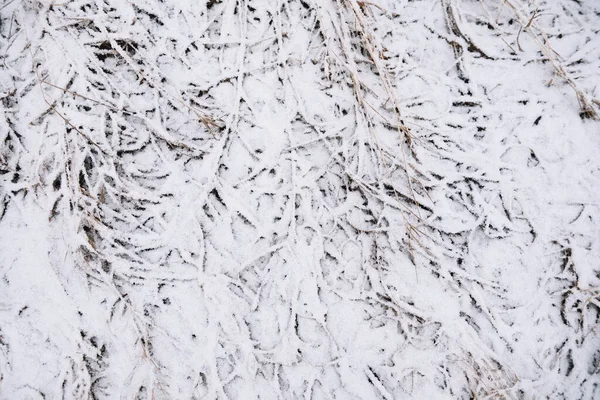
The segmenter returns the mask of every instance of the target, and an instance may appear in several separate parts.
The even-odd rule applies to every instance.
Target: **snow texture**
[[[599,399],[600,382],[600,3],[596,0],[176,0],[3,0],[0,9],[0,399]]]

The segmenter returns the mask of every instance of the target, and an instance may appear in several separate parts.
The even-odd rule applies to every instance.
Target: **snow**
[[[600,161],[597,156],[600,145],[600,4],[592,0],[380,0],[369,2],[350,0],[209,0],[204,2],[144,0],[7,1],[0,10],[0,399],[470,399],[592,399],[600,397],[600,224]]]

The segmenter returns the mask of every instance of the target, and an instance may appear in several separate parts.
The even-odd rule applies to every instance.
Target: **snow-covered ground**
[[[5,0],[0,3],[0,399],[600,399],[600,2],[596,0],[174,0]]]

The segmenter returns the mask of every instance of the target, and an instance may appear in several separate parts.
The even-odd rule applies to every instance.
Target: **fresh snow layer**
[[[176,0],[74,0],[70,1],[4,0],[0,5],[0,399],[599,399],[600,391],[600,2],[593,0]]]

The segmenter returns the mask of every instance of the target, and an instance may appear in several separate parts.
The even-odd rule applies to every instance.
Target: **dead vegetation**
[[[481,265],[476,247],[492,242],[533,245],[538,235],[525,212],[517,207],[519,193],[507,191],[500,161],[482,162],[477,153],[497,125],[489,92],[473,71],[474,63],[516,62],[525,50],[520,37],[527,33],[557,74],[576,92],[583,117],[598,118],[598,101],[580,87],[537,20],[540,10],[529,12],[514,1],[480,1],[485,17],[509,50],[489,50],[462,15],[462,1],[443,0],[415,17],[402,9],[411,5],[348,0],[263,2],[250,0],[210,1],[203,5],[135,0],[128,3],[75,1],[66,3],[10,2],[0,8],[3,62],[1,84],[0,223],[7,210],[31,198],[48,212],[48,224],[68,242],[68,260],[88,287],[73,287],[63,275],[61,284],[68,296],[85,298],[84,311],[70,328],[81,333],[57,396],[80,398],[258,398],[259,394],[296,398],[361,397],[396,398],[422,395],[421,389],[456,398],[519,398],[533,393],[513,367],[519,334],[504,315],[521,306],[511,299],[505,273],[488,259]],[[552,295],[561,296],[560,317],[565,325],[579,331],[576,341],[550,348],[556,359],[552,372],[585,386],[586,364],[570,360],[596,337],[600,306],[597,289],[579,286],[569,249],[560,244],[564,266],[555,278],[568,284]],[[444,74],[422,57],[429,50],[451,52]],[[507,8],[513,32],[497,31]],[[364,344],[346,336],[351,331],[366,341],[362,354],[353,352]],[[428,105],[434,103],[434,115],[427,115]]]

